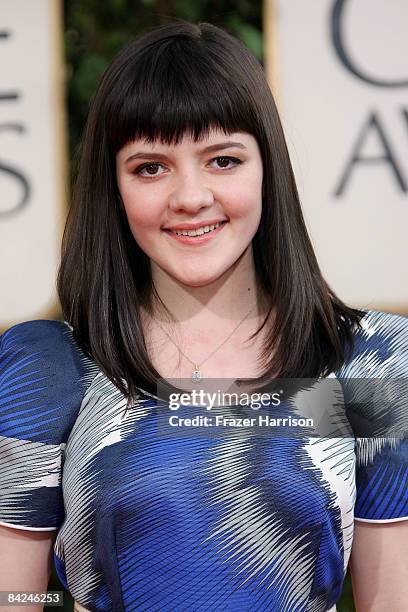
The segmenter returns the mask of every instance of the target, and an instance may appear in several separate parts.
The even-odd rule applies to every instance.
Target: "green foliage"
[[[106,66],[106,61],[104,57],[99,54],[91,53],[85,57],[79,66],[74,80],[72,84],[72,93],[80,103],[86,105],[88,102]]]
[[[259,29],[244,21],[239,14],[231,13],[228,17],[227,22],[228,28],[230,32],[243,41],[246,45],[258,58],[262,59],[263,53],[262,35]]]

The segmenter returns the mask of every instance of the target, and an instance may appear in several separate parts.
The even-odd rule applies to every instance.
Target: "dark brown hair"
[[[323,279],[306,230],[293,173],[278,113],[261,65],[244,44],[220,28],[207,23],[193,24],[181,21],[157,28],[139,37],[120,52],[105,71],[92,102],[80,153],[78,172],[62,244],[62,259],[58,275],[57,286],[64,318],[73,327],[75,339],[130,401],[140,388],[154,394],[159,374],[150,361],[141,325],[140,306],[151,311],[153,300],[159,298],[152,283],[150,261],[132,236],[121,201],[116,179],[115,156],[124,145],[137,137],[176,145],[185,133],[197,140],[214,127],[229,133],[240,131],[252,134],[257,140],[263,160],[263,197],[261,222],[252,242],[258,285],[269,297],[276,316],[269,330],[260,360],[265,373],[256,383],[265,384],[278,374],[282,378],[317,378],[340,368],[353,344],[353,330],[365,312],[345,306]],[[268,322],[268,316],[258,331]]]

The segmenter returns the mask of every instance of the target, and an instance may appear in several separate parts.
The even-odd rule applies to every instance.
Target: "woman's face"
[[[197,287],[206,285],[216,280],[232,266],[252,242],[260,221],[262,206],[262,187],[263,169],[261,156],[256,139],[251,134],[238,132],[227,136],[221,131],[210,131],[207,138],[194,142],[191,137],[185,136],[179,144],[171,146],[160,142],[150,143],[140,140],[129,143],[118,152],[116,159],[117,181],[131,231],[138,244],[151,260],[152,264],[183,284]],[[174,231],[185,232],[192,227],[197,229],[198,236],[177,235]],[[218,228],[210,229],[213,224],[221,224]]]

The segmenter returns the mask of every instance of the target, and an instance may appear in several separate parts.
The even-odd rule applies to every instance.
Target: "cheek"
[[[154,193],[149,192],[148,196],[140,191],[129,187],[120,190],[127,218],[130,226],[133,232],[137,232],[138,228],[147,228],[151,226],[157,226],[159,216],[161,208],[159,203],[159,199],[155,200]]]
[[[236,182],[225,193],[225,201],[229,203],[230,210],[226,211],[228,215],[237,219],[243,219],[248,220],[248,217],[258,218],[260,216],[262,207],[262,179],[250,173],[246,178]]]

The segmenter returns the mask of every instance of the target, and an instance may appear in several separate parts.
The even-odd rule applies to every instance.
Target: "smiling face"
[[[212,130],[206,137],[196,142],[189,136],[185,136],[177,145],[168,145],[160,142],[148,143],[143,140],[134,141],[125,145],[116,156],[117,181],[131,231],[139,246],[151,260],[153,276],[156,266],[184,285],[198,287],[210,284],[227,272],[250,245],[260,223],[262,207],[262,184],[263,172],[262,159],[256,139],[251,134],[239,132],[227,135],[221,131]],[[192,226],[198,229],[194,232],[197,236],[184,235]]]

